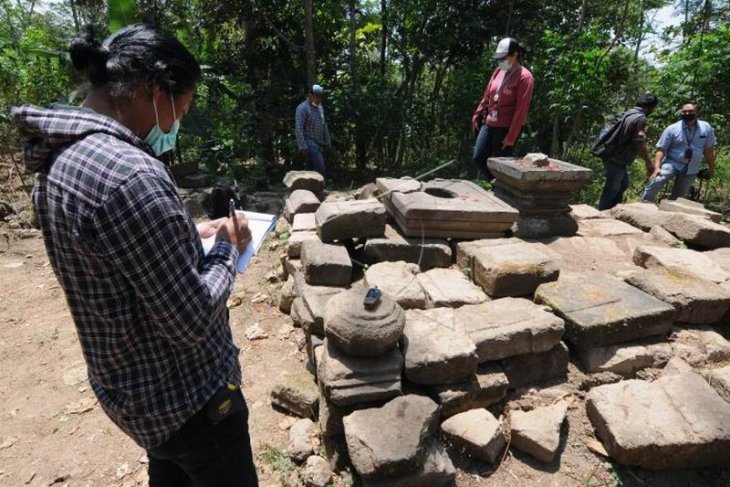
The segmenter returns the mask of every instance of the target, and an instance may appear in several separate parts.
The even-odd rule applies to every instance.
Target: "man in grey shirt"
[[[322,102],[324,91],[321,86],[315,84],[311,88],[307,98],[296,109],[295,126],[298,148],[301,153],[306,157],[308,170],[314,170],[325,176],[325,162],[321,147],[331,145],[331,140],[324,113]]]

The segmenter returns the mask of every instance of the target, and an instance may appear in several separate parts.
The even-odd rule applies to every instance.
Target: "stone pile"
[[[314,213],[295,213],[284,263],[290,275],[282,290],[279,306],[304,332],[310,372],[283,376],[272,394],[273,405],[305,419],[290,429],[290,454],[296,462],[322,464],[313,454],[311,437],[320,435],[332,469],[351,465],[367,486],[449,485],[457,475],[449,454],[465,453],[481,461],[498,465],[508,445],[546,463],[558,462],[571,410],[583,407],[610,457],[620,463],[654,469],[718,466],[729,461],[730,435],[727,428],[730,403],[730,343],[713,326],[730,322],[730,249],[723,248],[726,229],[713,214],[680,200],[663,206],[624,204],[607,213],[580,207],[573,208],[578,235],[546,241],[529,240],[496,232],[500,237],[463,240],[464,220],[449,230],[447,205],[423,218],[434,224],[420,237],[412,233],[420,211],[402,211],[404,201],[443,197],[456,182],[425,184],[409,179],[379,179],[375,191],[362,191],[363,199],[326,199]],[[585,401],[561,396],[541,404],[524,404],[519,399],[527,392],[566,382],[570,369],[580,388],[588,391]],[[376,286],[384,293],[375,307],[365,308],[366,289]],[[579,172],[570,183],[550,183],[546,194],[575,185],[586,174]],[[511,178],[540,186],[529,171],[517,171]],[[674,246],[678,237],[690,245]],[[673,227],[678,220],[690,230]],[[662,377],[651,371],[666,367]]]

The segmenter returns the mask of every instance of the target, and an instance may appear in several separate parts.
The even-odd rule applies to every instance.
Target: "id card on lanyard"
[[[500,96],[507,81],[507,80],[512,74],[515,70],[512,70],[505,73],[493,97],[494,104],[494,108],[491,113],[491,118],[493,122],[498,122],[498,111]]]

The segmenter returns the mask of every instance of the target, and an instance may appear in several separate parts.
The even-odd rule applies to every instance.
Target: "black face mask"
[[[681,120],[683,120],[685,122],[691,122],[696,119],[697,115],[695,114],[682,114],[681,116]]]

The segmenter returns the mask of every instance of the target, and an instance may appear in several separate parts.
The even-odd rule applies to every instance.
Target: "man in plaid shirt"
[[[321,86],[315,84],[311,88],[307,99],[302,102],[296,109],[295,124],[295,129],[298,147],[301,153],[306,157],[308,170],[314,170],[325,176],[325,162],[322,147],[331,145],[331,139],[325,118],[322,102],[324,91]]]
[[[240,391],[241,375],[237,347],[233,344],[226,303],[234,281],[236,262],[248,236],[244,217],[222,219],[197,228],[184,208],[171,175],[155,155],[165,148],[167,137],[174,143],[175,128],[190,106],[193,88],[167,80],[151,88],[142,85],[138,95],[123,102],[110,96],[107,82],[93,89],[81,108],[56,106],[46,110],[27,106],[13,109],[13,117],[24,138],[24,161],[28,172],[37,173],[33,196],[49,258],[66,296],[87,365],[89,381],[104,411],[122,430],[148,451],[151,486],[216,485],[257,486],[247,427],[248,413]],[[83,49],[94,51],[94,59],[112,58],[122,64],[137,55],[167,55],[178,52],[181,59],[164,59],[168,66],[178,65],[169,75],[183,78],[200,74],[193,57],[173,38],[148,26],[136,25],[118,32],[105,51],[94,38],[80,41]],[[199,229],[206,235],[217,235],[212,250],[204,256]],[[138,45],[151,39],[152,48],[137,49]],[[81,55],[72,48],[74,64]]]

